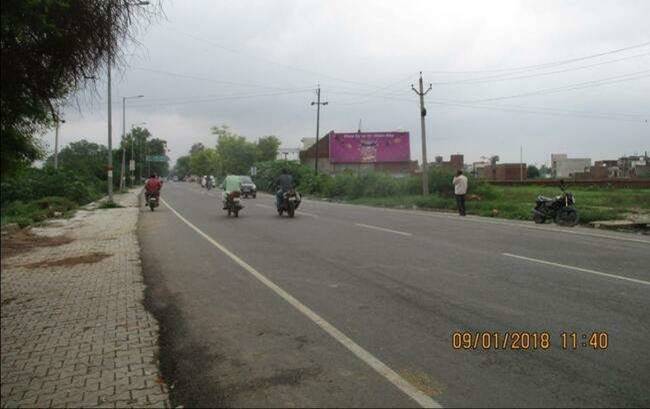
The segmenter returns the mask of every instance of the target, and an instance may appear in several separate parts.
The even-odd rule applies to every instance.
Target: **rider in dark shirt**
[[[288,191],[294,188],[294,180],[293,176],[289,173],[287,169],[282,169],[281,175],[277,178],[275,183],[276,189],[276,204],[279,209],[282,201],[283,194]]]

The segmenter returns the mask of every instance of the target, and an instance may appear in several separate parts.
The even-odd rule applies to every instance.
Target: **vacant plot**
[[[580,223],[584,224],[599,220],[617,220],[639,218],[645,219],[650,218],[650,189],[636,189],[592,187],[567,187],[576,197],[576,205],[580,213]],[[471,201],[472,190],[471,185],[468,194],[467,213],[482,216],[526,220],[531,220],[535,200],[538,195],[553,196],[561,194],[560,188],[533,186],[490,186],[489,189],[482,188],[480,193]],[[370,198],[366,197],[350,200],[351,203],[388,207],[407,208],[419,208],[454,211],[456,207],[454,198],[434,194],[426,197],[419,195],[375,197]]]

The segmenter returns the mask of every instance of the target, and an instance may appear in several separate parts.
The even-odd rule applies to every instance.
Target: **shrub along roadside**
[[[350,203],[385,207],[433,209],[455,211],[456,207],[451,180],[453,176],[452,172],[437,168],[430,169],[429,178],[430,195],[425,197],[421,195],[421,179],[417,175],[398,178],[386,174],[375,172],[356,174],[351,172],[330,176],[321,174],[316,176],[312,168],[301,165],[297,162],[274,161],[258,164],[258,174],[253,178],[259,190],[272,191],[274,181],[285,166],[296,179],[298,189],[301,193],[319,197],[346,201]],[[561,193],[557,188],[533,186],[494,186],[468,175],[469,181],[468,200],[466,204],[468,214],[490,217],[495,217],[524,220],[531,220],[533,208],[537,195],[554,196]],[[624,219],[626,214],[635,212],[650,214],[650,191],[638,189],[599,188],[585,187],[570,187],[569,190],[576,194],[581,223],[586,224],[592,221],[603,220]]]
[[[30,168],[24,170],[10,178],[4,179],[0,184],[1,198],[0,221],[2,225],[9,223],[17,223],[22,227],[43,221],[48,218],[69,216],[79,205],[88,203],[101,197],[103,184],[101,180],[93,176],[84,176],[71,171],[57,170],[47,167],[43,169]]]

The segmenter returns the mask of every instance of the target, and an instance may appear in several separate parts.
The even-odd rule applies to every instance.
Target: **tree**
[[[173,174],[177,176],[181,179],[191,174],[191,165],[190,163],[191,159],[191,155],[185,155],[178,158],[175,165],[173,169]]]
[[[217,135],[217,139],[216,152],[219,158],[221,166],[221,175],[232,174],[236,174],[240,175],[247,174],[252,166],[255,162],[257,154],[257,147],[254,143],[248,142],[245,138],[234,133],[229,130],[228,126],[222,125],[221,127],[212,127],[212,133]]]
[[[218,155],[215,149],[206,148],[190,156],[190,163],[191,173],[197,175],[210,175],[221,176],[221,166]]]
[[[276,160],[278,153],[278,149],[281,144],[280,140],[274,135],[268,135],[270,136],[261,137],[257,142],[257,155],[256,159],[258,162],[271,161]]]
[[[107,146],[89,142],[86,140],[79,140],[81,141],[73,142],[66,146],[59,152],[58,159],[59,165],[61,169],[69,170],[89,176],[94,176],[101,180],[106,180],[106,168]],[[46,162],[46,166],[53,166],[55,156],[51,155]]]
[[[199,142],[198,143],[194,143],[191,147],[189,152],[191,156],[192,155],[201,151],[205,149],[205,147],[203,143]]]
[[[147,141],[145,147],[145,152],[147,156],[166,156],[167,150],[167,141],[157,138],[152,139]],[[151,173],[155,173],[160,176],[167,176],[169,172],[169,165],[168,161],[162,162],[157,162],[151,161],[147,162],[145,156],[145,165],[147,168],[147,176]]]
[[[530,179],[535,179],[540,177],[540,171],[537,167],[533,165],[529,165],[527,168],[527,178]]]
[[[1,18],[0,29],[2,38],[0,56],[1,71],[0,104],[0,150],[1,156],[0,167],[3,177],[43,156],[44,150],[37,135],[52,125],[58,118],[58,112],[65,97],[89,81],[95,81],[95,75],[104,68],[110,53],[119,62],[121,44],[132,39],[131,33],[137,28],[138,16],[149,18],[153,15],[146,7],[137,7],[135,1],[93,0],[5,0],[0,2]]]
[[[548,177],[549,174],[550,176],[552,172],[551,168],[550,168],[544,164],[544,165],[541,166],[539,170],[540,172],[540,176],[543,177]]]

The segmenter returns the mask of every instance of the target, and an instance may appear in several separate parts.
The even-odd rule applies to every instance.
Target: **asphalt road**
[[[411,407],[421,405],[451,407],[483,406],[502,407],[650,407],[650,237],[577,228],[571,229],[440,213],[392,210],[305,200],[294,219],[276,215],[271,195],[246,200],[239,218],[229,217],[220,208],[220,191],[207,192],[190,183],[167,183],[163,191],[164,202],[154,213],[143,208],[139,227],[149,307],[161,321],[161,360],[165,377],[173,384],[172,401],[187,406],[316,406]],[[467,348],[454,349],[453,332],[470,332]],[[576,350],[569,335],[567,349],[562,346],[561,332],[576,333]],[[588,346],[592,332],[608,333],[598,337],[599,350]],[[491,344],[484,350],[482,332],[491,332]],[[548,333],[549,345],[543,344],[541,333]],[[516,332],[528,332],[518,342]]]

